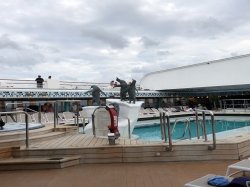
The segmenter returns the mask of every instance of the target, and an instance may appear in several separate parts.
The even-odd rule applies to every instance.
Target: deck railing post
[[[189,136],[190,141],[192,137],[191,132],[190,124],[190,120],[187,119],[188,126]]]
[[[210,145],[208,148],[209,150],[213,150],[216,149],[216,143],[215,128],[215,123],[214,116],[213,112],[210,111],[211,118],[212,132],[213,142],[213,146],[211,147]]]
[[[131,138],[131,130],[130,123],[130,119],[128,117],[128,136],[130,140]]]
[[[29,148],[29,130],[28,119],[28,115],[29,114],[25,113],[25,118],[26,132],[26,142],[25,140],[26,144],[26,148]]]
[[[172,139],[170,129],[170,117],[168,113],[167,113],[166,117],[167,115],[167,122],[168,136],[169,147],[166,148],[167,151],[172,151]]]
[[[76,115],[77,131],[78,131],[79,134],[79,107],[80,103],[77,102]]]
[[[206,128],[206,118],[205,111],[202,111],[202,116],[203,120],[202,118],[203,129],[203,133],[205,141],[207,141],[207,137]]]
[[[83,134],[85,134],[84,130],[85,128],[85,117],[83,117],[83,125],[82,126],[83,130]]]
[[[41,103],[39,101],[38,112],[38,122],[41,123]]]
[[[196,125],[196,129],[197,139],[200,139],[199,130],[199,124],[198,113],[199,112],[195,111],[195,115]]]
[[[95,116],[93,112],[92,117],[92,128],[94,137],[96,137],[95,124],[95,118],[94,120]]]
[[[164,139],[164,135],[163,126],[163,118],[162,120],[163,116],[163,114],[164,113],[160,112],[160,125],[161,137],[162,141]]]
[[[58,114],[57,107],[57,102],[54,102],[54,129],[55,131],[57,124],[58,126],[58,116],[57,118]]]
[[[163,133],[164,137],[164,142],[167,142],[166,127],[166,123],[165,114],[164,112],[162,118],[163,116],[163,129],[164,135]]]

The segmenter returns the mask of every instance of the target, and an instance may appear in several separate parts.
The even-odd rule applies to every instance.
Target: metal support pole
[[[164,137],[164,142],[167,142],[166,127],[166,124],[165,113],[163,113],[163,131],[164,135],[163,133]]]
[[[58,126],[58,120],[57,115],[58,117],[57,108],[57,104],[55,101],[54,106],[54,129],[55,131],[57,124]]]
[[[92,114],[92,128],[94,137],[96,137],[95,124],[95,122],[94,118],[95,118],[94,114]]]
[[[208,148],[209,150],[213,150],[216,149],[216,143],[215,128],[215,124],[214,115],[211,111],[210,113],[211,117],[212,132],[213,142],[213,146],[209,146]]]
[[[39,102],[38,115],[38,122],[41,123],[41,103]]]
[[[199,112],[195,111],[195,115],[196,125],[196,129],[197,139],[200,139],[199,130],[199,124],[198,113]]]
[[[170,129],[170,118],[168,114],[167,115],[167,122],[168,136],[169,147],[165,149],[168,151],[172,151],[172,139]]]
[[[29,148],[29,130],[28,119],[28,115],[29,114],[25,113],[25,117],[26,131],[26,142],[25,140],[26,144],[26,148]]]
[[[163,126],[163,118],[162,120],[163,116],[162,112],[160,112],[160,125],[161,137],[162,141],[164,139],[164,135]]]
[[[187,121],[189,134],[189,139],[191,140],[192,135],[191,134],[190,121],[189,120]]]
[[[79,103],[77,101],[77,105],[76,118],[77,116],[76,120],[78,133],[79,133]]]
[[[86,134],[84,133],[85,125],[85,118],[83,116],[83,126],[82,124],[83,130],[83,134]]]
[[[130,123],[130,119],[128,117],[128,136],[130,140],[131,138],[131,130]]]
[[[207,141],[207,137],[206,128],[206,118],[205,111],[202,111],[202,113],[203,121],[202,119],[203,125],[203,136],[204,134],[205,141]]]

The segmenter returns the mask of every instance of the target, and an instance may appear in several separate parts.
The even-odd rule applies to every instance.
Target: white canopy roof
[[[197,64],[171,69],[149,73],[142,78],[140,85],[143,89],[158,90],[177,90],[190,89],[209,88],[232,87],[236,86],[237,87],[241,86],[246,87],[246,85],[250,85],[250,54],[245,55],[213,61]]]

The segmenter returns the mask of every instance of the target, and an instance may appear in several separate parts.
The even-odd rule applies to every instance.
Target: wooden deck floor
[[[126,163],[104,164],[82,164],[77,166],[61,169],[39,170],[6,171],[0,171],[0,186],[7,187],[13,187],[17,186],[22,187],[100,187],[164,187],[162,186],[171,187],[181,187],[186,183],[200,177],[211,173],[221,175],[225,175],[227,166],[235,162],[232,161],[221,161],[211,162],[205,161],[207,162],[193,162],[149,163]]]
[[[43,149],[46,148],[76,148],[93,147],[97,147],[108,146],[109,142],[107,138],[105,138],[95,137],[91,135],[81,134],[72,134],[63,137],[57,138],[53,140],[49,140],[31,144],[30,148],[39,148]],[[158,142],[146,141],[136,140],[122,139],[120,138],[116,140],[116,145],[128,145],[126,146],[133,145],[147,145],[164,144],[160,141]]]

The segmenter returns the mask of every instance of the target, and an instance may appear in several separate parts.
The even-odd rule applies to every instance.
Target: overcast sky
[[[117,77],[127,80],[133,78],[139,81],[146,73],[171,68],[250,53],[250,0],[244,0],[4,0],[0,0],[0,61],[1,69],[0,78],[35,79],[39,73],[44,79],[51,75],[54,79],[74,81],[109,82]]]

